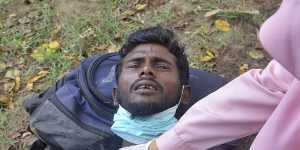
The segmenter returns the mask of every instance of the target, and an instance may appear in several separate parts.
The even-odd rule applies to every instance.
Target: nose
[[[140,77],[155,77],[155,74],[152,67],[150,65],[146,64],[145,67],[144,65],[140,73]]]

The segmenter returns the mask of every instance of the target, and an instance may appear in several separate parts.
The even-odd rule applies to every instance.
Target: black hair
[[[156,27],[144,28],[146,29],[141,29],[129,35],[127,40],[123,45],[119,52],[120,55],[122,59],[120,61],[116,68],[116,79],[117,83],[122,70],[122,60],[125,57],[137,46],[141,44],[145,44],[152,43],[161,45],[167,48],[171,54],[172,53],[176,58],[176,64],[179,71],[180,82],[183,86],[188,84],[189,76],[189,69],[188,62],[184,47],[178,42],[175,35],[171,30],[164,28],[160,26],[154,26]]]

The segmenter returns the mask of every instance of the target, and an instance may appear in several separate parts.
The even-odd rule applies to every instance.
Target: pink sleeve
[[[264,123],[268,118],[287,90],[294,77],[279,64],[273,60],[269,64],[264,70],[255,69],[251,70],[232,81],[217,91],[209,95],[192,106],[179,121],[176,126],[158,138],[157,143],[159,150],[180,150],[184,149],[195,150],[201,150],[209,148],[213,146],[258,132]]]

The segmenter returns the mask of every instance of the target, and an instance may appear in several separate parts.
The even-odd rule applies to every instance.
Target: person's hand
[[[140,145],[135,145],[127,147],[120,148],[119,150],[148,150],[147,145],[148,144],[138,144]]]
[[[145,144],[136,145],[122,148],[118,150],[159,150],[156,144],[155,140],[154,139],[153,141],[151,141]]]
[[[149,144],[148,148],[145,150],[159,150],[156,144],[156,140],[152,140]]]

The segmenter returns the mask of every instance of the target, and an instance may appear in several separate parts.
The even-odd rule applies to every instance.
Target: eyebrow
[[[154,61],[158,62],[162,62],[166,63],[170,65],[171,65],[173,64],[169,61],[165,59],[163,59],[159,57],[154,57],[154,59],[153,57]]]
[[[143,61],[144,60],[144,56],[131,56],[133,57],[126,60],[128,62],[130,62],[135,61],[133,62]],[[153,57],[152,59],[156,62],[162,62],[166,63],[170,65],[174,65],[169,61],[160,57]]]

